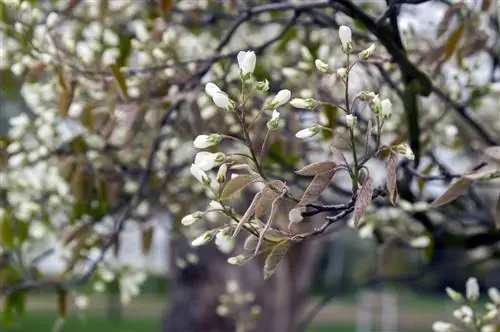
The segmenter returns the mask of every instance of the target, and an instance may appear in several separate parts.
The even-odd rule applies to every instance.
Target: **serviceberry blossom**
[[[181,219],[181,223],[185,226],[189,226],[195,223],[203,218],[204,214],[204,213],[200,211],[197,211],[193,213],[185,216]]]
[[[274,109],[285,104],[290,100],[291,94],[290,90],[286,89],[284,89],[279,91],[276,95],[270,102],[268,106],[269,108]]]
[[[256,57],[255,52],[251,51],[240,51],[237,56],[237,58],[238,64],[242,74],[245,76],[245,75],[252,74],[255,68],[256,62]]]
[[[210,82],[205,85],[205,91],[212,99],[215,104],[219,107],[225,109],[229,109],[227,110],[234,108],[234,103],[225,92],[224,92],[215,84],[211,82]]]
[[[217,134],[212,134],[208,135],[198,135],[194,141],[193,142],[194,147],[200,149],[204,149],[211,146],[218,144],[222,139],[222,136]]]
[[[350,28],[344,25],[341,25],[339,29],[339,37],[342,44],[342,48],[345,53],[349,53],[352,49],[352,33]]]
[[[204,171],[208,171],[215,167],[216,166],[221,164],[225,159],[225,155],[222,153],[214,153],[203,151],[196,153],[194,164],[197,165],[200,170]]]
[[[200,169],[198,165],[194,164],[192,164],[190,168],[190,171],[193,176],[202,184],[206,184],[204,185],[210,184],[210,179],[206,173],[202,170]]]
[[[488,295],[493,303],[497,305],[499,305],[500,303],[500,293],[498,289],[496,288],[489,288],[488,291]]]
[[[320,126],[316,124],[308,128],[303,129],[299,131],[295,134],[296,137],[300,139],[306,139],[314,136],[320,132]]]
[[[317,106],[317,101],[311,98],[304,99],[300,98],[295,98],[291,100],[290,103],[293,107],[301,109],[311,109]]]
[[[204,233],[196,238],[191,242],[191,246],[196,247],[204,245],[211,241],[214,235],[214,231],[211,230]]]

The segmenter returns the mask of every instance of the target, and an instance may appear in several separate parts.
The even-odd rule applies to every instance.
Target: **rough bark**
[[[200,259],[199,263],[180,270],[175,264],[171,264],[169,306],[163,325],[163,332],[188,332],[192,331],[217,332],[235,332],[235,324],[232,320],[217,316],[215,309],[219,303],[218,298],[225,290],[227,281],[232,279],[237,281],[244,292],[253,292],[256,297],[256,303],[262,308],[257,325],[252,331],[290,332],[296,330],[298,317],[309,292],[311,278],[320,244],[319,241],[309,241],[291,247],[286,257],[282,262],[276,274],[270,280],[264,280],[262,276],[263,259],[254,259],[241,266],[233,266],[226,263],[227,256],[223,254],[212,244],[195,250]],[[172,240],[172,257],[185,257],[186,253],[193,252],[184,238],[180,236]]]

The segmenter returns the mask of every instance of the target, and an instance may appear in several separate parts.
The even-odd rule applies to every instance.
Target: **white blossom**
[[[201,183],[206,185],[209,184],[210,184],[210,179],[206,173],[202,170],[195,164],[192,164],[190,168],[190,171],[193,176]]]
[[[352,33],[350,28],[344,25],[343,25],[339,27],[339,36],[342,46],[342,48],[345,53],[349,53],[352,49]]]
[[[278,92],[276,96],[272,99],[268,106],[272,109],[276,109],[278,107],[283,105],[288,102],[291,96],[291,92],[287,89],[283,89]]]
[[[239,67],[243,75],[245,75],[252,74],[255,68],[256,62],[256,56],[254,51],[240,51],[237,56],[237,59]]]
[[[466,296],[468,300],[473,301],[477,300],[479,296],[479,285],[477,279],[474,277],[470,277],[466,282]]]
[[[193,142],[194,147],[200,149],[204,149],[211,146],[218,144],[222,139],[222,136],[217,134],[211,134],[209,135],[198,135]]]
[[[204,245],[205,244],[206,244],[212,240],[214,233],[213,231],[208,231],[196,238],[191,242],[191,246],[195,247]]]
[[[342,79],[343,80],[345,80],[347,77],[348,73],[346,68],[342,67],[340,68],[338,68],[336,72],[336,77],[338,77]]]
[[[230,109],[233,107],[233,103],[232,101],[226,93],[222,92],[216,92],[212,97],[213,102],[219,107],[225,109]]]
[[[59,15],[55,12],[50,12],[48,16],[47,17],[46,23],[47,27],[51,28],[52,27],[56,24],[59,19]]]
[[[412,151],[408,144],[402,143],[404,144],[400,144],[395,147],[395,150],[400,153],[404,156],[410,160],[414,160],[415,156]]]
[[[232,236],[222,231],[220,231],[216,233],[215,242],[216,245],[220,251],[224,253],[228,253],[232,251],[235,245],[234,239],[232,239]]]
[[[205,151],[201,151],[196,154],[194,164],[198,166],[200,170],[204,171],[208,171],[215,167],[216,166],[220,165],[225,159],[225,157],[223,153],[213,153]]]
[[[215,84],[211,82],[210,82],[205,85],[205,90],[206,94],[213,98],[214,95],[219,92],[222,92],[222,90]]]
[[[290,223],[300,223],[303,219],[302,212],[300,208],[294,208],[290,210],[289,215],[289,219]]]

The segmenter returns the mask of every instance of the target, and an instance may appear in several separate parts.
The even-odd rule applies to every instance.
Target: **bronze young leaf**
[[[306,176],[315,176],[321,173],[322,173],[333,170],[336,166],[336,163],[332,161],[320,161],[322,162],[318,162],[310,164],[297,171],[296,170],[296,174]]]
[[[373,190],[372,185],[372,178],[368,177],[359,190],[354,207],[355,219],[356,224],[365,213],[371,203]]]
[[[395,206],[396,204],[398,194],[397,189],[397,174],[396,170],[397,166],[397,159],[396,155],[392,152],[391,152],[388,160],[387,167],[387,172],[388,176],[387,181],[387,188],[389,195],[390,202]]]
[[[322,173],[317,174],[306,189],[298,205],[306,206],[305,205],[315,202],[321,195],[325,189],[329,186],[330,182],[336,172],[335,168]]]
[[[263,188],[261,197],[257,203],[255,210],[255,217],[259,218],[260,217],[266,214],[270,211],[272,202],[278,197],[280,192],[285,189],[285,183],[279,180],[275,180],[270,182],[264,189]]]
[[[228,182],[224,187],[219,199],[223,200],[231,197],[243,189],[248,185],[256,181],[256,178],[252,175],[244,174],[232,178]]]
[[[446,191],[431,203],[431,207],[437,207],[448,203],[454,200],[461,195],[467,191],[474,181],[468,178],[461,177],[450,185]]]
[[[280,242],[275,246],[267,257],[265,261],[264,267],[263,271],[264,279],[268,279],[275,273],[286,253],[290,245],[289,241],[285,240]]]

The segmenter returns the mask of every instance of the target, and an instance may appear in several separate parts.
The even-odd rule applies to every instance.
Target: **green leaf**
[[[129,98],[126,82],[125,78],[118,65],[114,64],[110,66],[110,68],[118,84],[119,90],[124,100],[127,101]]]
[[[245,174],[244,175],[240,175],[233,178],[229,180],[225,186],[220,196],[220,199],[223,200],[231,197],[242,190],[248,185],[256,181],[256,179],[253,175],[249,175]]]
[[[290,246],[290,242],[286,240],[280,242],[275,246],[267,257],[265,261],[263,271],[264,279],[269,279],[277,270],[282,260],[286,254]]]

